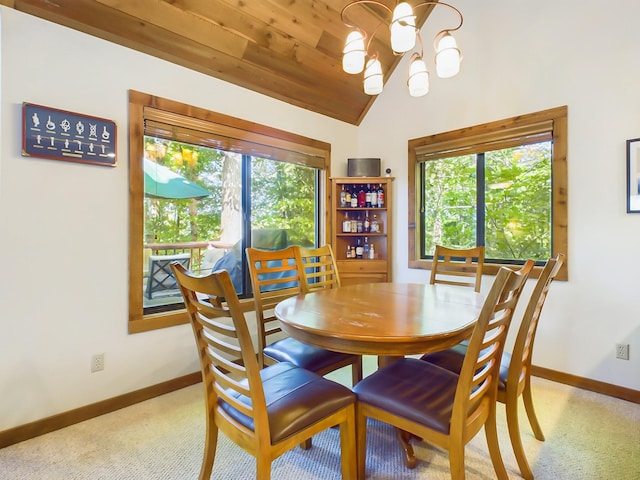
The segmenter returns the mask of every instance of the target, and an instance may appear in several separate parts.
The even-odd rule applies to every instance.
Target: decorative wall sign
[[[115,122],[109,120],[27,103],[23,103],[23,124],[22,155],[107,166],[116,166],[116,127]]]

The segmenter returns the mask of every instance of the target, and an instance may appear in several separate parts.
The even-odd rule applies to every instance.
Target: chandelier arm
[[[420,50],[419,57],[422,58],[423,58],[423,49],[424,51],[423,44],[421,34],[419,30],[417,30],[416,35],[416,37],[420,46]]]
[[[360,28],[356,25],[350,23],[345,20],[345,14],[348,9],[356,5],[369,4],[373,4],[381,7],[386,10],[390,13],[393,13],[391,9],[388,6],[381,2],[376,0],[356,0],[345,5],[342,9],[340,14],[342,23],[346,26],[350,28]]]
[[[426,1],[418,4],[413,7],[414,9],[420,7],[432,5],[435,6],[439,5],[447,7],[452,10],[457,14],[459,18],[459,22],[457,26],[453,28],[449,28],[441,31],[436,35],[436,38],[442,34],[446,32],[451,32],[459,30],[463,24],[463,18],[462,14],[459,9],[450,4],[442,2],[436,1]]]

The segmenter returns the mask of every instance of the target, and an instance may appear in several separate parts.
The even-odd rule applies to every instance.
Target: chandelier
[[[355,0],[344,6],[341,12],[342,23],[353,30],[348,34],[343,52],[343,70],[350,74],[358,74],[364,71],[364,92],[369,95],[379,95],[383,89],[383,77],[382,68],[377,52],[370,54],[369,49],[380,26],[388,23],[391,37],[391,47],[394,55],[402,55],[414,49],[418,42],[418,51],[413,52],[411,56],[407,83],[410,95],[416,97],[424,96],[429,91],[429,74],[423,56],[422,38],[416,26],[416,17],[413,12],[414,8],[440,5],[448,8],[455,12],[459,18],[458,26],[440,31],[434,38],[435,61],[437,74],[441,79],[455,76],[460,70],[461,55],[454,37],[450,34],[462,26],[463,20],[461,12],[451,5],[437,1],[424,1],[412,7],[408,2],[399,2],[393,10],[383,3],[375,0]],[[370,35],[362,29],[346,20],[346,11],[355,5],[374,4],[386,10],[391,16],[391,20],[382,21]]]

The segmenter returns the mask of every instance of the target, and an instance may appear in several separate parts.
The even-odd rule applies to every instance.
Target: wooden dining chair
[[[356,411],[356,422],[358,461],[358,479],[363,480],[365,476],[366,454],[366,426],[368,417],[396,426],[400,432],[407,432],[429,443],[448,450],[451,475],[453,479],[465,479],[464,449],[466,444],[484,427],[491,459],[498,478],[506,480],[508,476],[499,449],[496,421],[496,400],[500,360],[511,320],[523,287],[530,272],[516,272],[501,267],[484,302],[472,334],[462,369],[458,374],[416,358],[403,358],[366,377],[352,389],[358,396]],[[408,452],[413,454],[409,444]]]
[[[246,249],[246,253],[252,286],[258,330],[258,348],[262,353],[260,361],[264,365],[285,361],[314,372],[321,376],[351,364],[353,385],[362,378],[362,361],[359,355],[341,353],[327,350],[303,343],[293,338],[284,335],[272,310],[280,301],[295,295],[302,293],[302,278],[298,267],[299,257],[298,247],[290,247],[274,251],[261,250],[250,247]]]
[[[173,263],[172,268],[181,290],[196,340],[204,386],[206,411],[206,434],[204,454],[199,479],[210,480],[215,458],[218,432],[222,431],[227,437],[256,458],[256,480],[270,480],[272,460],[318,433],[336,425],[340,426],[341,464],[342,478],[351,479],[356,477],[355,448],[355,395],[346,387],[287,362],[260,369],[244,314],[228,272],[220,270],[198,278],[178,263]]]
[[[522,475],[526,480],[532,480],[534,476],[526,457],[521,439],[518,417],[518,398],[522,396],[528,419],[536,439],[544,441],[544,436],[536,415],[533,403],[531,384],[531,369],[533,346],[541,312],[545,302],[551,283],[557,275],[564,262],[565,255],[560,253],[554,258],[550,258],[546,263],[536,283],[525,309],[511,353],[503,352],[501,363],[497,400],[505,405],[508,429],[513,450]],[[459,372],[462,367],[467,347],[464,343],[450,349],[425,355],[422,359],[454,372]]]
[[[438,283],[452,285],[473,287],[476,292],[480,291],[485,252],[485,247],[483,246],[467,249],[455,249],[437,245],[434,252],[430,280],[430,284],[434,284]],[[459,277],[459,280],[454,280],[450,277]],[[474,280],[467,280],[470,278]]]
[[[302,287],[303,293],[330,288],[336,288],[340,286],[340,278],[331,244],[326,244],[316,248],[297,247],[299,252],[298,265],[302,281]]]

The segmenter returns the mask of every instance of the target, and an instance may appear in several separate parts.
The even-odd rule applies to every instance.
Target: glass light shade
[[[420,97],[426,95],[429,90],[429,76],[425,62],[423,61],[421,57],[417,57],[411,62],[409,71],[408,86],[410,95],[414,97]]]
[[[402,2],[394,8],[392,22],[390,26],[391,34],[391,44],[393,51],[400,53],[406,52],[414,48],[416,39],[415,17],[411,6],[407,2]]]
[[[376,95],[381,93],[383,89],[383,78],[381,64],[377,58],[372,58],[367,61],[366,67],[364,73],[364,92],[369,95]]]
[[[459,73],[461,60],[459,51],[455,39],[448,32],[439,40],[435,59],[437,74],[440,78],[447,78],[452,77]]]
[[[359,30],[355,30],[350,32],[347,38],[343,52],[343,57],[342,61],[343,69],[346,73],[355,74],[362,72],[364,68],[366,51],[364,45],[364,39],[362,34]]]

